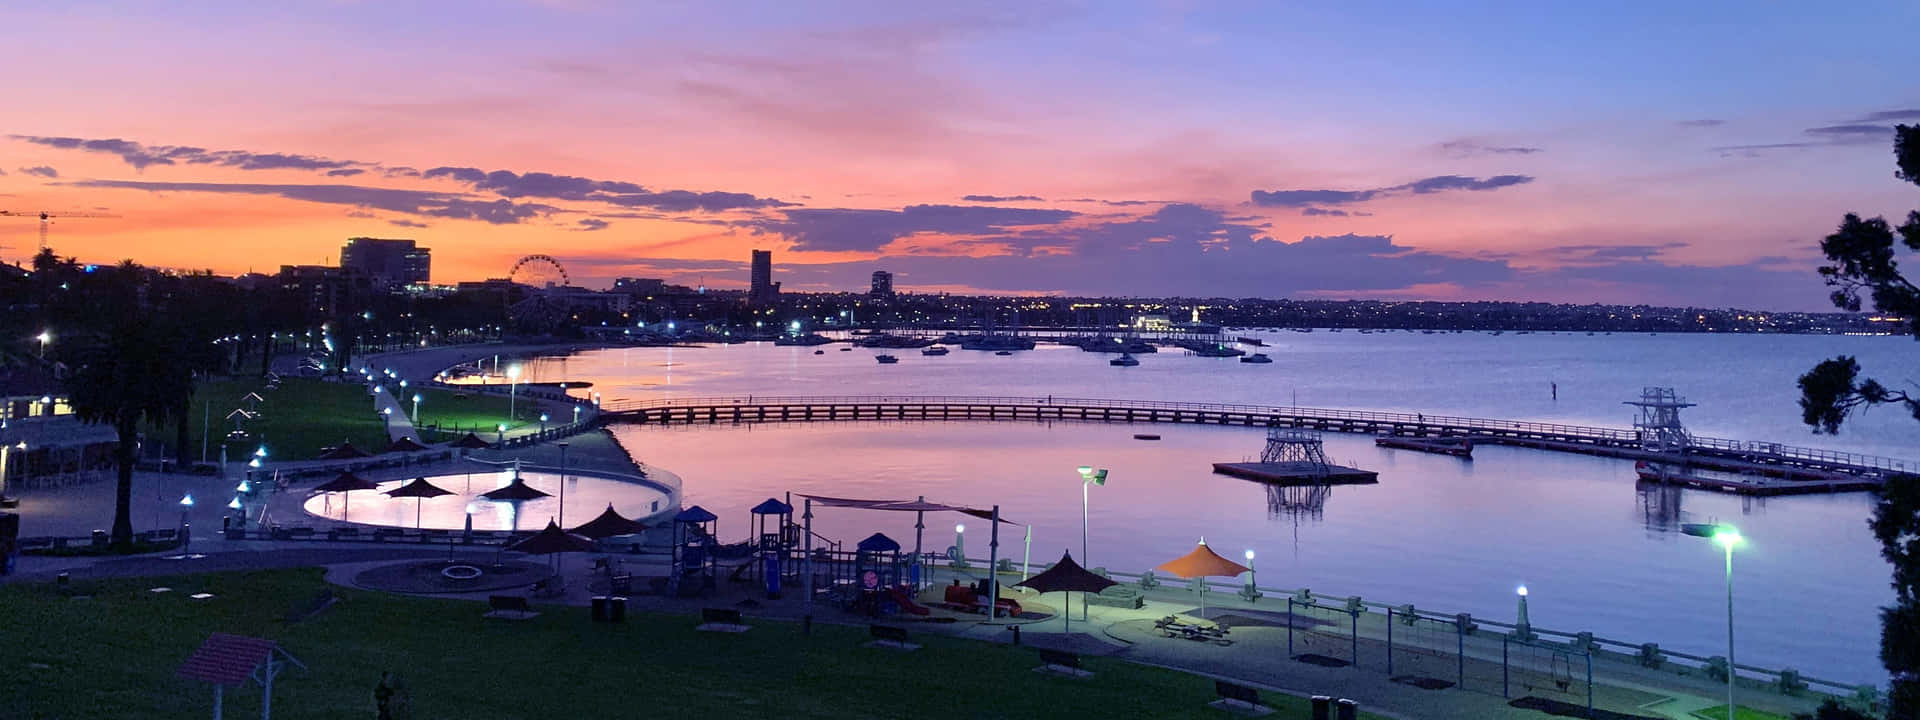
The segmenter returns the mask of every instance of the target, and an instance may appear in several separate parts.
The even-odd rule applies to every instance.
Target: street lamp
[[[964,524],[956,524],[955,529],[956,535],[955,548],[954,546],[955,554],[953,561],[953,567],[963,568],[967,567],[964,546]]]
[[[1735,526],[1716,523],[1689,523],[1682,526],[1682,533],[1694,537],[1710,538],[1725,550],[1725,569],[1727,596],[1728,647],[1727,662],[1727,697],[1729,718],[1736,717],[1735,692],[1735,682],[1737,674],[1734,656],[1733,595],[1733,549],[1744,540]]]
[[[540,430],[543,436],[547,428],[547,422],[549,421],[549,417],[547,413],[543,413],[539,416]]]
[[[567,468],[566,453],[569,443],[564,441],[557,443],[560,452],[561,474],[560,491],[558,497],[558,523],[561,527],[565,527],[564,516],[564,507],[567,482]],[[545,416],[543,414],[543,423]]]
[[[579,417],[582,407],[576,404],[573,408],[573,422],[577,425],[579,421]]]
[[[504,433],[507,428],[506,423],[502,423],[497,426],[497,429],[499,434],[497,443],[504,447]]]
[[[52,338],[50,331],[43,331],[35,337],[40,342],[40,350],[39,355],[41,359],[44,359],[45,351],[47,346]]]
[[[1088,546],[1088,529],[1090,524],[1089,487],[1096,484],[1104,486],[1108,473],[1107,469],[1098,469],[1084,465],[1077,468],[1082,479],[1083,513],[1082,554],[1081,563],[1091,568]],[[1088,612],[1087,601],[1083,592],[1083,620],[1088,619]]]
[[[508,366],[506,373],[510,381],[510,396],[509,423],[515,418],[515,399],[517,388],[517,379],[521,372],[521,367],[518,363]]]
[[[418,417],[418,408],[423,396],[417,393],[412,396],[412,408],[411,421],[417,426],[419,422]]]

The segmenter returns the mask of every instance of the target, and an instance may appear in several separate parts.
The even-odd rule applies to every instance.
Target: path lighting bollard
[[[498,438],[498,445],[504,448],[504,433],[507,428],[506,423],[502,423],[497,426]]]
[[[1255,551],[1251,549],[1246,549],[1244,555],[1248,569],[1246,585],[1239,594],[1250,603],[1258,600],[1263,595],[1257,590],[1254,566]]]

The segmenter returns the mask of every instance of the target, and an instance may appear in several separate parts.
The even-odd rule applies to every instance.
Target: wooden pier
[[[1242,462],[1238,463],[1216,463],[1212,465],[1214,473],[1276,485],[1291,486],[1378,484],[1378,473],[1339,465],[1322,466],[1309,463],[1297,463]]]
[[[1254,405],[1114,400],[1055,397],[912,396],[729,396],[606,401],[600,410],[607,420],[662,424],[920,420],[1082,421],[1132,423],[1177,423],[1292,428],[1410,438],[1470,437],[1476,444],[1499,444],[1640,460],[1673,459],[1643,450],[1641,434],[1632,429],[1405,413]],[[1800,479],[1842,474],[1876,482],[1892,474],[1920,474],[1920,461],[1769,443],[1695,437],[1688,450],[1685,461],[1698,466]]]

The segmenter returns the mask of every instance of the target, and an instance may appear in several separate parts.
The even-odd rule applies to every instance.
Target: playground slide
[[[909,593],[897,586],[888,588],[889,596],[902,610],[917,615],[930,615],[930,610],[914,601]]]

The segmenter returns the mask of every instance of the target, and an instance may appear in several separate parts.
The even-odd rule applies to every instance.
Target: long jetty
[[[767,396],[747,395],[633,400],[616,399],[603,402],[600,413],[605,420],[665,424],[904,420],[1052,420],[1139,423],[1175,423],[1303,428],[1333,432],[1410,437],[1467,437],[1474,441],[1641,460],[1673,462],[1681,458],[1644,450],[1641,433],[1633,429],[1409,413],[1259,405],[1046,397],[948,396]],[[1695,436],[1683,461],[1696,466],[1740,472],[1803,478],[1812,473],[1879,479],[1891,475],[1920,473],[1920,461],[1773,443],[1722,439]]]

